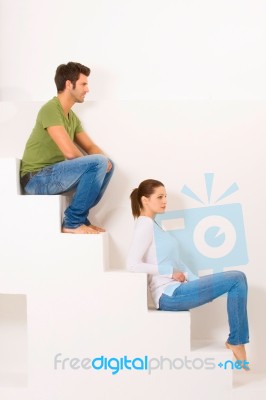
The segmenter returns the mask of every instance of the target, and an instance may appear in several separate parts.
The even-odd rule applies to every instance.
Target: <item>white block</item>
[[[1,192],[1,197],[6,196],[10,197],[12,195],[17,195],[21,193],[21,191],[19,177],[20,160],[19,159],[11,158],[0,158],[0,170]]]

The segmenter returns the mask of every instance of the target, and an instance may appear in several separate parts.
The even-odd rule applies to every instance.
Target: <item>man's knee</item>
[[[94,154],[90,155],[87,155],[83,157],[83,161],[86,165],[90,166],[93,165],[97,165],[102,166],[107,168],[108,160],[109,159],[105,156],[101,154]]]

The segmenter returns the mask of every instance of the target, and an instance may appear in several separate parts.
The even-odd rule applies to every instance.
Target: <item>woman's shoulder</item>
[[[153,226],[153,222],[152,218],[145,216],[139,216],[136,220],[136,225],[148,226],[152,227]]]
[[[139,216],[135,222],[135,230],[139,231],[152,232],[153,230],[153,220],[149,217],[143,216]]]
[[[150,217],[141,216],[136,219],[133,234],[133,242],[138,243],[138,246],[147,245],[147,243],[151,243],[153,241],[154,237],[154,232],[153,221]]]

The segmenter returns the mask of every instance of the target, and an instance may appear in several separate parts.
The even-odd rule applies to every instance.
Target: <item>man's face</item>
[[[85,97],[88,92],[89,92],[88,83],[88,77],[85,75],[80,73],[79,78],[76,82],[75,87],[74,89],[74,85],[71,83],[70,82],[69,92],[72,98],[75,103],[80,103],[84,102]]]

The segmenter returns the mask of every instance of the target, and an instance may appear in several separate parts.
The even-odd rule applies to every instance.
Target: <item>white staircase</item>
[[[0,199],[1,237],[0,242],[0,400],[64,400],[82,398],[97,400],[120,399],[148,399],[177,398],[181,396],[203,398],[210,394],[209,383],[210,381],[216,397],[231,388],[233,372],[217,367],[218,362],[229,359],[230,353],[222,348],[192,350],[190,343],[190,312],[165,312],[147,309],[147,279],[145,274],[130,274],[126,272],[108,270],[108,233],[96,235],[73,235],[60,233],[63,196],[31,196],[21,194],[18,175],[20,161],[15,159],[0,159],[1,194]],[[94,365],[99,367],[104,358],[109,360],[109,367],[100,369],[88,368],[95,357],[99,359]],[[150,363],[152,370],[129,369],[131,364],[125,361],[124,356],[134,361],[134,366],[146,368],[145,362]],[[116,362],[123,357],[123,369],[116,373]],[[205,369],[211,362],[216,366],[212,369]],[[55,356],[58,360],[55,368]]]

